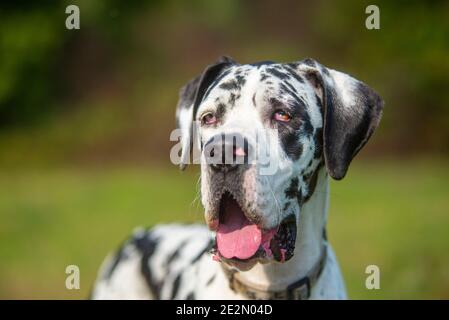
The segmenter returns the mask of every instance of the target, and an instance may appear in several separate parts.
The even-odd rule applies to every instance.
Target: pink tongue
[[[262,233],[260,229],[246,218],[240,207],[235,200],[230,197],[225,200],[223,211],[223,221],[219,223],[217,234],[217,244],[219,253],[225,258],[230,259],[230,258],[247,259],[251,257],[256,253],[260,246],[262,241]]]

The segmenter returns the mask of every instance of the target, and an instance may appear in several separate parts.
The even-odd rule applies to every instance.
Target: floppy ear
[[[362,82],[355,79],[348,75],[325,67],[310,58],[299,63],[299,68],[312,83],[318,96],[322,97],[323,113],[323,131],[324,157],[327,170],[332,178],[339,180],[344,177],[351,161],[368,140],[378,125],[382,114],[383,102],[379,95]]]
[[[180,167],[183,171],[188,164],[193,142],[193,122],[194,122],[197,109],[210,85],[214,82],[224,69],[235,63],[230,57],[223,56],[216,62],[205,69],[202,74],[188,82],[185,86],[180,89],[179,98],[176,111],[176,120],[177,126],[181,131],[181,158]]]

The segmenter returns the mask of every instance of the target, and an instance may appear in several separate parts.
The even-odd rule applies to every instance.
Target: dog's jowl
[[[198,146],[201,157],[201,196],[205,217],[205,225],[161,225],[148,230],[139,230],[104,262],[92,294],[93,298],[154,299],[346,299],[345,286],[333,251],[326,237],[326,229],[330,177],[338,180],[344,177],[353,158],[368,140],[380,121],[383,103],[380,97],[368,86],[346,74],[327,68],[311,59],[290,63],[263,62],[252,64],[240,64],[224,56],[182,87],[176,113],[178,125],[182,133],[181,168],[191,163],[192,148]]]

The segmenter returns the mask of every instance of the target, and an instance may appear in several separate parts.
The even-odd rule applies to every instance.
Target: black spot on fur
[[[105,274],[104,277],[106,279],[112,278],[111,277],[119,263],[128,259],[128,256],[125,251],[126,246],[130,244],[126,243],[124,243],[119,249],[115,255],[111,264],[109,268]]]
[[[284,150],[287,155],[294,160],[298,160],[302,154],[303,152],[303,146],[299,141],[299,133],[295,130],[290,129],[292,128],[286,128],[284,127],[279,129],[279,133],[281,142]]]
[[[186,300],[195,300],[195,296],[193,292],[189,293],[186,297]]]
[[[206,286],[208,286],[215,280],[216,274],[213,274],[208,281],[207,280]]]
[[[166,261],[166,266],[168,267],[174,260],[178,258],[180,253],[182,250],[184,246],[184,243],[182,243],[182,244],[178,246],[174,252],[170,255],[169,256]]]
[[[269,77],[266,73],[261,73],[260,81],[263,82]]]
[[[288,81],[284,81],[283,84],[288,87],[291,91],[291,92],[295,92],[293,93],[297,94],[297,89]]]
[[[149,261],[156,249],[157,245],[157,239],[153,239],[151,232],[149,232],[138,238],[134,238],[133,242],[138,250],[142,253],[141,267],[141,271],[151,292],[155,299],[160,299],[160,290],[162,284],[157,282],[153,277],[151,271],[149,267]]]
[[[331,77],[330,73],[327,68],[321,68],[322,72],[326,75],[330,77]]]
[[[323,142],[323,128],[321,127],[322,128],[317,128],[315,131],[314,137],[315,147],[314,154],[314,158],[317,159],[321,158],[322,154]]]
[[[299,205],[301,205],[302,201],[302,193],[300,189],[299,188],[299,179],[296,177],[292,179],[290,185],[285,191],[285,196],[290,199],[296,199]]]
[[[208,252],[213,248],[214,242],[213,240],[210,240],[204,248],[198,253],[196,257],[195,256],[191,262],[191,264],[192,264],[196,263],[204,254]]]
[[[312,136],[314,131],[314,129],[309,119],[305,119],[307,120],[303,121],[302,129],[304,134],[308,136]]]
[[[289,65],[287,65],[283,67],[288,71],[290,75],[300,83],[305,83],[304,79],[300,76],[296,70]]]
[[[240,98],[240,94],[237,94],[231,93],[229,99],[229,101],[228,102],[231,107],[235,106],[235,102]]]
[[[315,98],[320,109],[322,115],[324,115],[324,110],[322,102],[322,99],[316,94],[315,93]]]
[[[278,68],[273,67],[271,68],[267,68],[266,71],[272,75],[280,79],[281,80],[286,80],[290,78],[290,75],[286,73],[280,71]]]
[[[281,95],[289,95],[292,99],[296,101],[297,105],[300,106],[305,109],[306,104],[302,97],[298,96],[298,95],[295,91],[291,90],[285,83],[287,82],[284,82],[279,85]]]
[[[239,89],[239,86],[237,81],[233,79],[234,80],[230,80],[219,85],[219,89],[220,88],[224,90],[234,90]]]
[[[290,185],[285,191],[285,196],[290,199],[294,199],[298,190],[299,184],[299,179],[296,177],[291,180]]]
[[[182,274],[183,273],[179,273],[176,277],[173,283],[171,298],[172,300],[175,299],[176,296],[178,292],[181,280]]]
[[[307,167],[307,168],[311,168],[313,161],[313,159],[310,159],[308,164]]]
[[[223,103],[219,103],[217,106],[216,113],[215,115],[218,120],[223,121],[224,116],[226,112],[226,105]]]
[[[307,58],[303,60],[302,63],[307,65],[310,66],[315,67],[316,65],[315,61],[313,59]]]
[[[256,103],[255,98],[256,94],[254,93],[252,97],[252,102],[254,107],[256,107]]]
[[[308,188],[308,192],[306,196],[304,198],[304,202],[307,202],[313,194],[315,190],[317,183],[318,175],[320,167],[316,169],[310,177],[307,177]]]
[[[240,88],[246,83],[246,81],[245,77],[241,76],[242,75],[237,75],[236,78],[237,83]]]

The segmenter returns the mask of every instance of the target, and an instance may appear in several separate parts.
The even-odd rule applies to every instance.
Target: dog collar
[[[234,292],[239,293],[250,299],[275,300],[306,300],[310,298],[311,290],[316,283],[324,268],[327,257],[327,245],[323,245],[321,252],[320,258],[306,275],[306,276],[291,284],[286,289],[277,291],[273,290],[267,290],[250,285],[244,283],[239,277],[238,271],[235,269],[226,267],[224,264],[223,269],[229,281],[229,286]]]

